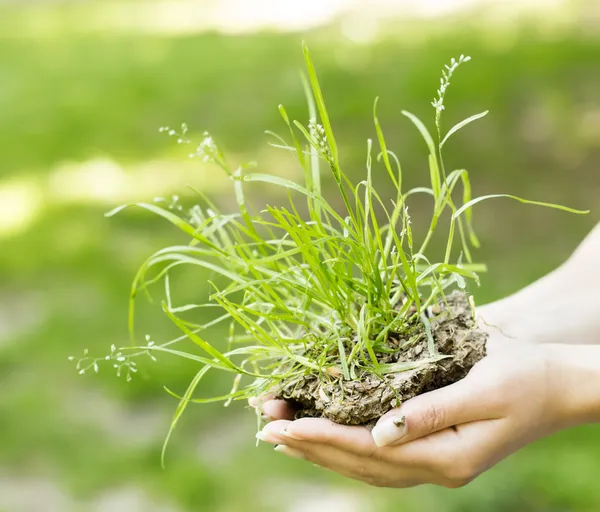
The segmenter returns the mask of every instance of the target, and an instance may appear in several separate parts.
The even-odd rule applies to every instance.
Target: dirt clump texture
[[[381,376],[366,372],[355,380],[346,380],[325,375],[308,375],[281,384],[276,396],[293,403],[297,410],[296,417],[324,417],[343,425],[370,425],[391,409],[417,395],[452,384],[465,377],[472,367],[485,356],[487,333],[477,327],[469,300],[464,292],[456,291],[432,309],[437,313],[430,318],[431,330],[437,353],[452,356],[433,363],[427,363],[417,368]],[[418,362],[428,358],[428,338],[423,323],[414,326],[421,330],[416,341],[409,348],[400,349],[407,341],[401,334],[389,335],[387,351],[377,354],[380,363]]]

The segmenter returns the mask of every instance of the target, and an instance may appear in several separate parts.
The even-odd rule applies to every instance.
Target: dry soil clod
[[[442,302],[434,309],[440,313],[431,318],[431,328],[437,350],[440,354],[453,356],[434,363],[429,363],[415,369],[389,375],[384,379],[372,374],[363,375],[358,380],[324,379],[314,375],[309,375],[290,383],[283,383],[276,395],[293,403],[298,408],[297,417],[325,417],[337,423],[348,425],[369,425],[396,406],[398,400],[403,402],[417,395],[452,384],[465,377],[472,367],[485,356],[487,333],[477,327],[473,320],[472,308],[465,293],[457,291],[448,296],[448,307]],[[381,355],[385,363],[418,361],[427,357],[427,339],[424,335],[414,346],[407,350]],[[390,348],[396,346],[390,341]]]

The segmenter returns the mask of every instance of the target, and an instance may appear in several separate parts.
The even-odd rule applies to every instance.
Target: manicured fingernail
[[[396,416],[374,427],[372,431],[372,434],[375,444],[379,447],[385,446],[397,441],[406,435],[407,431],[405,417],[403,416]]]
[[[289,447],[285,445],[280,444],[276,446],[275,446],[274,450],[279,453],[281,453],[292,458],[303,459],[304,457],[303,453],[298,450]]]
[[[260,403],[258,398],[256,397],[250,397],[248,401],[249,405],[254,408],[256,408],[259,404]]]
[[[278,442],[273,435],[267,432],[261,431],[257,433],[255,437],[261,441],[266,442],[271,444],[275,444]]]

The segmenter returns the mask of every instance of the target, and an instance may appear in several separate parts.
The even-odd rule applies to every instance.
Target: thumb
[[[474,421],[498,417],[494,413],[493,401],[487,393],[480,387],[476,386],[468,379],[463,380],[443,388],[420,395],[409,400],[398,408],[392,410],[382,416],[373,429],[372,434],[375,444],[380,447],[396,443],[404,443],[453,426]]]

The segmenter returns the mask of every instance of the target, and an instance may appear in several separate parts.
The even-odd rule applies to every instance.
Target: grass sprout
[[[165,445],[189,403],[241,400],[262,394],[280,384],[311,374],[321,379],[354,380],[366,374],[382,376],[407,370],[448,357],[438,353],[429,326],[432,308],[445,299],[449,290],[467,288],[469,282],[478,284],[478,275],[486,266],[473,260],[472,250],[479,246],[472,222],[472,208],[481,201],[501,197],[575,213],[587,213],[573,208],[527,200],[506,193],[472,198],[468,171],[462,169],[446,172],[442,149],[458,131],[487,114],[483,111],[443,131],[446,92],[459,67],[471,59],[462,55],[445,66],[437,96],[432,103],[434,109],[435,139],[422,121],[408,111],[402,112],[419,130],[428,150],[429,184],[405,191],[399,158],[389,149],[377,113],[378,99],[373,106],[374,140],[367,140],[364,178],[355,184],[342,169],[334,131],[308,47],[302,46],[308,76],[303,80],[308,106],[308,122],[292,121],[283,105],[278,108],[287,130],[285,137],[269,132],[275,147],[293,154],[303,172],[303,183],[268,174],[252,172],[246,166],[231,166],[208,131],[189,156],[218,167],[229,177],[237,206],[236,212],[222,212],[211,200],[198,190],[198,204],[185,211],[174,197],[135,205],[161,217],[187,235],[187,243],[158,250],[142,264],[131,286],[129,321],[132,346],[113,348],[108,356],[93,359],[86,353],[77,363],[78,372],[96,371],[104,362],[129,379],[136,370],[135,357],[178,356],[198,363],[198,372],[182,395],[169,390],[179,401]],[[149,286],[162,282],[165,289],[162,310],[182,332],[180,337],[158,345],[147,336],[144,344],[137,343],[134,327],[136,301],[140,293],[149,294]],[[210,283],[211,293],[207,303],[175,305],[168,275],[180,266],[200,267],[222,278]],[[411,363],[380,364],[380,356],[390,335],[409,332],[417,324],[424,326],[429,342],[421,360]],[[233,387],[225,396],[198,398],[194,393],[205,375],[213,369],[232,373]],[[273,184],[288,194],[287,206],[264,205],[256,211],[246,199],[247,187]],[[428,232],[414,234],[409,211],[410,197],[415,194],[427,194],[434,200]],[[448,229],[443,261],[432,261],[428,255],[428,245],[443,223]],[[393,200],[384,199],[373,186],[373,175],[384,172],[393,190]],[[218,317],[201,325],[190,321],[189,313],[210,308],[218,310]],[[192,145],[186,124],[179,129],[160,128],[180,144]],[[330,172],[335,182],[335,197],[327,199],[322,191],[321,173]],[[228,340],[208,340],[203,331],[220,324],[229,332]],[[131,205],[123,205],[106,214],[110,217]],[[455,191],[461,191],[461,201],[457,203]],[[410,342],[398,349],[410,349]]]

